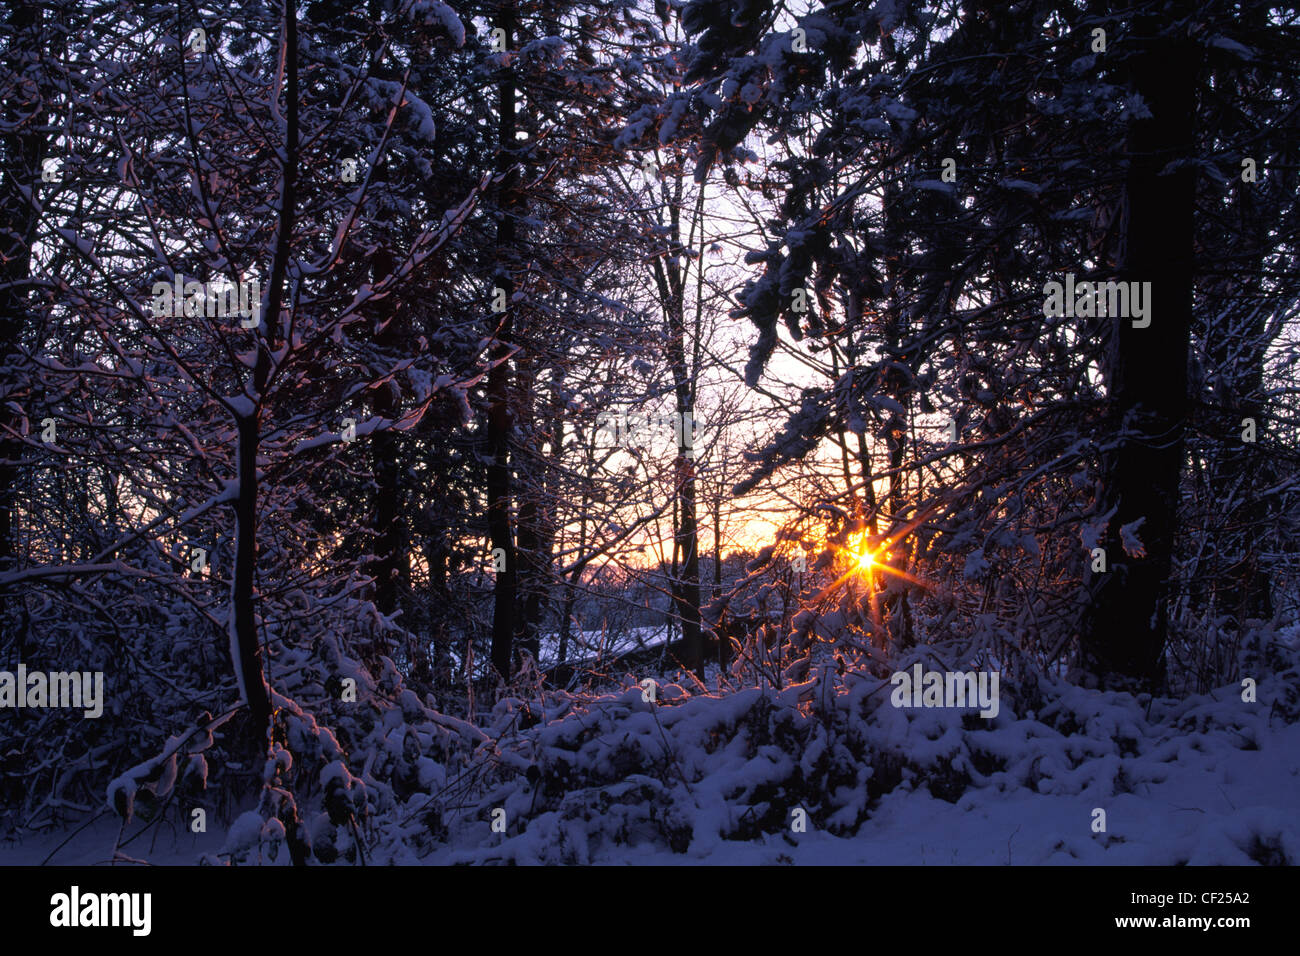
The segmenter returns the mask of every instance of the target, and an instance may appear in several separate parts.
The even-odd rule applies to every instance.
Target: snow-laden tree
[[[3,574],[4,587],[22,593],[31,641],[45,653],[72,637],[107,671],[117,714],[145,709],[164,725],[206,724],[244,703],[224,769],[247,768],[247,752],[264,756],[268,745],[307,746],[292,726],[317,725],[293,700],[312,701],[320,715],[347,721],[391,667],[391,576],[380,576],[393,535],[371,505],[387,459],[371,445],[415,428],[436,405],[443,427],[460,427],[479,364],[443,338],[418,333],[430,320],[419,284],[475,209],[485,179],[427,201],[421,152],[437,132],[433,107],[408,88],[409,70],[381,38],[385,28],[425,40],[421,55],[436,59],[463,39],[456,17],[396,8],[354,42],[366,55],[317,44],[312,21],[292,4],[248,3],[191,23],[167,8],[103,13],[66,72],[68,118],[62,130],[63,186],[55,196],[34,195],[33,273],[46,294],[18,349],[24,373],[39,385],[22,411],[29,422],[53,421],[49,438],[25,428],[27,493],[18,506],[33,534],[25,559]],[[153,748],[134,735],[109,748],[109,767]],[[137,774],[113,790],[122,810],[142,781]],[[293,814],[288,797],[267,812]]]

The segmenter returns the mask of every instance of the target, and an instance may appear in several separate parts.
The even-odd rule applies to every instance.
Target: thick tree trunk
[[[410,563],[404,524],[405,504],[404,461],[398,433],[385,429],[373,435],[370,443],[376,491],[373,507],[374,558],[370,571],[374,578],[374,597],[376,608],[387,617],[398,610],[400,596],[405,593],[410,573]],[[385,382],[376,390],[373,406],[374,415],[390,421],[397,420],[400,408],[400,392],[395,382]],[[387,298],[380,306],[387,311],[381,318],[385,325],[376,342],[386,354],[399,347],[401,326],[393,312],[395,305]],[[376,283],[392,273],[396,264],[390,251],[379,249],[374,258],[371,281]],[[381,648],[373,647],[373,653],[381,653]]]
[[[536,661],[540,659],[540,633],[549,603],[551,577],[556,534],[555,515],[550,477],[553,473],[548,462],[543,459],[543,443],[548,447],[552,458],[559,459],[563,438],[564,402],[559,393],[559,378],[553,381],[545,419],[545,434],[531,442],[531,450],[541,470],[527,489],[528,499],[520,507],[519,539],[522,552],[527,532],[527,554],[521,558],[526,577],[521,581],[522,603],[520,641]],[[531,408],[536,386],[536,374],[529,374],[521,383],[525,391],[521,397],[526,407]]]
[[[521,470],[514,491],[517,502],[516,556],[519,566],[514,646],[537,661],[540,655],[539,633],[547,595],[547,578],[553,544],[549,527],[545,468],[542,447],[544,436],[539,436],[534,424],[537,371],[535,362],[523,355],[516,369],[513,409],[520,422],[526,423],[525,428],[516,430],[516,470],[521,460],[530,463],[534,470],[526,481]]]
[[[1196,171],[1189,167],[1167,170],[1169,164],[1192,153],[1198,57],[1193,43],[1157,35],[1162,26],[1154,17],[1143,17],[1134,29],[1133,91],[1141,96],[1151,115],[1132,124],[1126,190],[1127,222],[1119,280],[1126,282],[1150,282],[1149,327],[1135,328],[1131,318],[1113,317],[1111,397],[1114,426],[1128,433],[1106,464],[1106,509],[1117,508],[1104,541],[1110,569],[1092,589],[1090,616],[1082,647],[1085,666],[1104,679],[1119,684],[1135,678],[1143,686],[1158,687],[1163,681],[1170,581],[1184,458],[1185,419],[1188,411],[1187,370],[1193,299],[1193,231]],[[1128,525],[1144,545],[1145,555],[1125,554],[1120,528]]]

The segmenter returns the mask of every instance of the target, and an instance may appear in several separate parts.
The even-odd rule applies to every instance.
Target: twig
[[[88,820],[70,834],[43,859],[40,865],[44,866],[49,863],[50,859],[74,837],[101,816],[108,811],[106,807],[101,809]]]

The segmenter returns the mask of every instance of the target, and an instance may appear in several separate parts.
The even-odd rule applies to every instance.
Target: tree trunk
[[[256,413],[237,420],[239,492],[235,505],[236,531],[236,552],[232,580],[231,623],[230,628],[231,652],[242,697],[248,704],[252,718],[250,744],[258,751],[264,744],[270,716],[269,692],[265,681],[261,648],[256,628],[256,581],[258,513],[257,509],[258,483],[256,460],[259,442],[258,417]]]
[[[271,373],[271,356],[277,346],[278,330],[296,212],[296,169],[298,161],[298,115],[299,93],[297,46],[297,16],[294,0],[285,0],[283,14],[285,97],[284,159],[281,172],[280,204],[270,276],[257,332],[259,349],[253,373],[253,409],[236,415],[239,488],[235,506],[237,536],[231,600],[230,641],[241,692],[253,716],[249,742],[258,750],[265,746],[271,710],[256,622],[256,580],[259,484],[257,467],[261,406]]]
[[[704,676],[704,663],[700,605],[699,560],[696,485],[693,459],[685,454],[679,454],[676,462],[675,477],[681,504],[680,521],[676,542],[682,556],[679,607],[682,621],[684,665],[693,670],[702,680]],[[684,414],[693,416],[693,410],[688,407]]]
[[[674,197],[669,209],[671,231],[668,237],[671,255],[654,259],[657,286],[668,327],[668,358],[674,386],[676,412],[681,441],[677,450],[674,470],[675,508],[675,537],[674,560],[680,559],[680,572],[675,571],[673,594],[682,628],[682,664],[704,679],[704,654],[700,607],[699,540],[694,452],[687,449],[694,418],[694,379],[686,355],[685,304],[685,267],[677,264],[690,261],[682,255],[680,211],[682,180],[678,177]]]
[[[514,212],[517,200],[513,157],[516,127],[516,87],[510,67],[504,67],[498,84],[499,112],[496,173],[503,178],[497,190],[499,220],[496,238],[498,261],[495,286],[505,291],[506,311],[501,315],[491,356],[495,364],[488,375],[488,464],[487,468],[488,530],[493,556],[504,555],[504,570],[495,571],[491,660],[504,680],[510,680],[514,641],[517,581],[516,557],[511,526],[511,480],[509,458],[511,415],[509,404],[511,342],[513,334],[511,298],[514,290],[511,272],[503,260],[511,258],[516,235]],[[514,28],[513,8],[505,5],[494,22],[496,28],[504,30],[506,49],[512,48]]]
[[[373,562],[369,570],[375,580],[373,592],[376,607],[384,616],[391,616],[399,609],[399,597],[405,593],[410,573],[410,560],[402,517],[405,513],[404,461],[399,435],[388,428],[373,434],[370,442],[376,492],[373,504]],[[375,340],[383,355],[400,347],[399,322],[393,313],[395,306],[390,297],[381,301],[380,306],[386,312],[378,318],[384,327]],[[382,383],[375,393],[372,410],[376,416],[391,421],[397,420],[400,408],[400,390],[394,381]],[[382,249],[375,253],[372,269],[372,283],[377,283],[392,273],[396,265],[391,251]],[[371,656],[382,652],[382,646],[371,646]]]
[[[1119,686],[1133,679],[1154,689],[1163,683],[1170,580],[1184,460],[1185,421],[1188,409],[1187,370],[1193,299],[1193,225],[1196,170],[1186,167],[1166,172],[1167,165],[1192,153],[1197,65],[1197,49],[1187,41],[1158,35],[1161,25],[1155,17],[1145,16],[1134,25],[1133,92],[1142,96],[1151,116],[1134,122],[1130,136],[1130,163],[1126,185],[1127,222],[1119,276],[1122,282],[1150,282],[1149,327],[1135,329],[1130,318],[1112,317],[1112,422],[1129,433],[1106,463],[1104,510],[1117,509],[1104,538],[1109,570],[1092,590],[1090,616],[1083,643],[1083,661],[1096,675]],[[1125,555],[1119,531],[1130,524],[1145,547],[1145,556]]]
[[[544,466],[530,489],[528,523],[531,551],[528,560],[528,582],[524,593],[523,622],[523,640],[535,660],[540,660],[540,633],[549,603],[551,577],[556,535],[555,507],[549,480],[553,473],[548,462],[543,462],[541,441],[535,441],[532,446],[539,463]],[[560,392],[561,369],[556,372],[557,377],[552,383],[543,439],[550,450],[550,455],[558,465],[562,454],[565,404]],[[527,399],[534,394],[536,377],[529,376]],[[521,538],[523,527],[523,518],[521,509]]]

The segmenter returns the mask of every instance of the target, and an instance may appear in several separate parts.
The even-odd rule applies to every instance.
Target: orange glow
[[[888,570],[884,563],[888,557],[887,550],[891,542],[887,539],[874,541],[865,532],[860,535],[859,544],[844,549],[844,554],[850,561],[850,573],[859,572],[871,576],[881,570]]]

